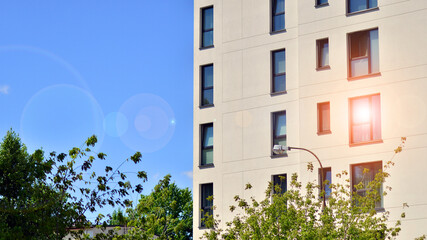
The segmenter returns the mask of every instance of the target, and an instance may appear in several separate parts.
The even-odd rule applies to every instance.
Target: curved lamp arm
[[[325,190],[324,175],[324,171],[323,166],[320,160],[317,156],[316,154],[315,154],[311,151],[305,148],[296,147],[292,147],[288,146],[288,150],[291,151],[292,149],[301,150],[311,153],[317,160],[320,166],[321,170],[321,177],[320,181],[322,185],[322,186],[321,190]],[[324,209],[326,204],[326,196],[323,196],[323,202],[322,209]]]

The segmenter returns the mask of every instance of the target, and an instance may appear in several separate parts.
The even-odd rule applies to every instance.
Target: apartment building
[[[218,214],[222,227],[233,217],[228,208],[234,203],[234,196],[263,198],[268,181],[278,182],[280,177],[298,173],[302,181],[319,181],[317,172],[308,172],[306,166],[308,162],[313,162],[315,169],[319,167],[314,157],[306,151],[294,150],[276,154],[272,151],[274,145],[302,147],[313,151],[322,162],[326,178],[332,182],[338,181],[335,175],[344,170],[349,171],[351,183],[355,185],[363,167],[376,171],[392,157],[401,137],[407,137],[405,149],[395,160],[396,166],[389,171],[391,176],[386,183],[394,189],[378,203],[377,209],[391,212],[390,220],[398,220],[403,203],[407,203],[406,216],[402,223],[401,239],[412,239],[427,232],[427,113],[427,0],[196,0],[194,4],[194,157],[193,167],[194,215],[194,239],[199,238],[205,229],[200,218],[201,209]],[[244,190],[246,182],[252,184],[252,190]],[[205,198],[214,195],[213,201]]]

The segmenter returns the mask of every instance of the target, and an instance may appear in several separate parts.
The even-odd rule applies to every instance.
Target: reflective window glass
[[[203,218],[207,218],[207,214],[209,216],[213,216],[213,183],[210,183],[206,184],[202,184],[200,188],[201,191],[200,198],[201,207],[200,208],[201,212],[200,217],[200,224],[203,228],[205,225]]]
[[[206,106],[213,105],[213,90],[214,86],[213,71],[213,66],[212,64],[210,65],[202,66],[201,69],[202,73],[201,74],[202,82],[201,86],[202,88],[201,95],[202,93],[201,100],[201,106]]]
[[[283,111],[281,112],[277,112],[272,114],[273,120],[273,132],[272,134],[273,138],[273,142],[272,140],[273,145],[272,147],[273,149],[274,145],[278,145],[287,146],[286,121],[286,113],[287,112]],[[274,153],[273,151],[273,155],[277,155]]]
[[[280,50],[276,51],[273,51],[272,54],[272,91],[273,93],[278,92],[282,92],[286,91],[286,54],[285,50]]]
[[[272,30],[273,32],[283,30],[285,29],[285,0],[272,0]]]
[[[201,15],[202,24],[201,22],[202,27],[201,32],[201,47],[208,47],[213,46],[213,32],[214,28],[213,13],[213,7],[206,7],[208,8],[203,8],[201,12],[202,17]]]
[[[360,11],[372,8],[376,8],[378,5],[377,0],[348,0],[348,13],[351,13]]]
[[[273,192],[277,194],[278,193],[282,194],[286,192],[287,190],[287,183],[286,174],[282,174],[278,175],[273,175]],[[278,191],[279,190],[281,191]]]
[[[351,143],[360,143],[373,141],[377,140],[381,140],[381,120],[380,101],[380,97],[379,93],[374,95],[364,96],[350,99],[350,114],[351,118],[350,127]]]
[[[349,77],[355,77],[379,73],[379,58],[378,29],[372,29],[374,30],[362,31],[349,34],[349,69]]]
[[[213,164],[213,150],[214,146],[213,131],[213,125],[214,124],[210,123],[209,124],[205,124],[201,125],[201,159],[200,164],[202,165]]]

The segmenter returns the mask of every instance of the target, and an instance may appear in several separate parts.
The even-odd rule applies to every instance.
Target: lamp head
[[[280,155],[285,153],[287,149],[286,146],[280,145],[274,145],[272,150],[274,154]]]

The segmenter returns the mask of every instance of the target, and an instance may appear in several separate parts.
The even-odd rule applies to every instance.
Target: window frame
[[[379,28],[373,28],[369,29],[352,32],[347,34],[347,55],[348,53],[347,59],[348,63],[347,66],[348,70],[348,74],[347,79],[350,80],[356,80],[371,77],[380,76],[381,74],[379,69],[378,68],[378,72],[372,72],[372,64],[371,41],[370,32],[376,30],[377,30],[379,34]],[[367,55],[365,56],[360,56],[353,58],[352,57],[352,36],[357,35],[355,34],[360,34],[363,33],[367,35]],[[363,59],[365,58],[369,59],[368,60],[368,73],[364,75],[354,76],[352,76],[353,70],[351,65],[353,60],[358,60]],[[378,56],[379,54],[379,48],[378,50]],[[379,64],[379,60],[378,61],[378,66]],[[378,58],[379,59],[379,55]]]
[[[323,102],[317,103],[317,133],[318,135],[331,134],[331,128],[330,119],[331,121],[330,114],[330,103],[328,100],[327,102]],[[328,124],[329,128],[327,130],[323,129],[324,115],[321,107],[325,105],[328,105],[329,111],[329,119]]]
[[[200,17],[201,15],[200,22],[200,50],[211,48],[215,47],[214,46],[214,6],[212,5],[208,6],[207,6],[200,9]],[[213,13],[212,16],[212,28],[206,29],[204,29],[204,11],[211,8]],[[205,46],[203,45],[204,41],[204,33],[211,31],[212,31],[212,45]]]
[[[204,108],[213,107],[214,105],[214,64],[212,63],[208,64],[207,64],[200,66],[200,101],[199,106],[200,108]],[[208,67],[212,67],[212,87],[204,87],[205,83],[204,75],[205,68],[207,68]],[[205,96],[204,93],[205,90],[209,90],[212,89],[212,103],[208,104],[203,104],[204,96]]]
[[[214,195],[213,181],[209,183],[204,183],[199,185],[200,187],[200,192],[199,197],[200,195],[199,202],[200,200],[199,221],[199,228],[201,229],[205,229],[207,228],[204,223],[202,219],[204,217],[204,213],[207,211],[211,213],[213,217],[213,198],[210,202],[210,206],[204,206],[204,200],[203,202],[204,194],[204,188],[210,186],[212,191],[212,198]],[[211,196],[208,196],[205,198],[209,197]]]
[[[377,6],[373,7],[369,7],[369,1],[370,0],[366,0],[366,6],[368,6],[366,9],[358,10],[359,11],[350,12],[350,1],[355,1],[353,0],[346,0],[346,15],[349,16],[354,15],[371,11],[378,10],[379,8],[378,0],[377,2]]]
[[[323,179],[323,181],[327,180],[327,172],[330,172],[331,174],[330,173],[331,178],[328,185],[330,190],[330,194],[328,196],[325,191],[325,195],[327,201],[329,199],[331,194],[332,194],[332,189],[330,187],[331,183],[332,185],[332,172],[331,167],[323,167],[323,170],[325,179]],[[322,176],[322,170],[320,167],[318,170],[318,175],[320,186],[320,191],[322,191],[324,190],[324,186],[322,182],[321,183]],[[320,192],[319,191],[319,196],[322,200],[322,196],[320,196]]]
[[[205,160],[204,162],[203,157],[203,150],[213,149],[212,150],[212,155],[214,155],[214,147],[214,143],[212,143],[212,146],[205,147],[204,144],[205,135],[206,131],[207,128],[212,127],[212,138],[214,138],[214,128],[213,123],[206,123],[200,125],[200,155],[199,160],[200,158],[199,167],[200,168],[206,168],[213,167],[214,165],[214,156],[212,158],[212,163],[202,163],[207,161]]]
[[[270,2],[271,6],[270,10],[271,16],[271,24],[270,33],[273,34],[284,32],[286,32],[286,0],[282,0],[284,1],[284,8],[283,12],[276,13],[275,11],[276,5],[278,0],[271,0]],[[274,29],[275,21],[275,16],[281,16],[279,15],[283,15],[284,21],[284,28],[282,29],[276,30]]]
[[[383,142],[382,138],[381,119],[381,95],[380,93],[377,93],[373,94],[349,98],[349,145],[350,147],[370,144],[381,143]],[[370,114],[370,140],[366,141],[357,142],[353,142],[353,126],[354,126],[352,117],[353,109],[353,105],[352,101],[357,99],[361,99],[364,98],[369,98]],[[379,101],[378,112],[379,110],[380,124],[379,128],[380,133],[380,137],[379,139],[375,139],[373,138],[374,134],[372,114],[373,107],[372,102],[372,97],[377,95],[380,97]]]
[[[270,93],[272,96],[276,95],[285,94],[287,93],[286,78],[287,78],[286,69],[286,49],[284,48],[280,49],[279,49],[271,51],[271,86]],[[275,74],[275,69],[276,61],[275,54],[279,52],[284,52],[285,57],[284,62],[285,60],[285,71],[282,73]],[[283,81],[285,81],[284,86],[285,84],[285,90],[281,91],[276,91],[275,88],[275,77],[281,77],[279,76],[284,76],[285,80]]]
[[[284,114],[286,120],[286,110],[281,111],[273,112],[271,114],[272,129],[271,134],[271,149],[270,147],[271,157],[273,158],[282,157],[286,157],[287,155],[286,151],[282,154],[275,154],[272,150],[275,144],[274,145],[276,138],[277,140],[281,139],[285,139],[287,142],[287,133],[286,133],[283,135],[276,136],[275,133],[276,132],[276,128],[277,116]],[[287,119],[286,122],[287,124]]]
[[[329,53],[329,38],[323,38],[321,39],[317,39],[316,42],[316,69],[317,71],[322,70],[330,69],[329,58],[330,54]],[[324,46],[324,44],[325,40],[328,45],[328,64],[323,66],[321,66],[321,61],[323,53],[322,48],[323,50],[322,46]]]
[[[382,161],[374,161],[370,162],[366,162],[353,164],[350,164],[350,179],[352,191],[352,194],[356,193],[357,194],[360,192],[365,192],[369,189],[366,188],[355,191],[354,185],[358,184],[359,183],[355,183],[355,177],[354,168],[358,166],[364,166],[364,169],[369,169],[369,171],[373,171],[371,170],[375,168],[368,168],[365,166],[370,166],[370,167],[374,166],[378,164],[379,167],[375,173],[374,177],[378,172],[379,170],[383,170]],[[381,188],[379,189],[381,197],[380,203],[380,207],[375,206],[375,210],[378,212],[379,211],[384,211],[384,201],[383,188],[383,184],[381,184]]]

